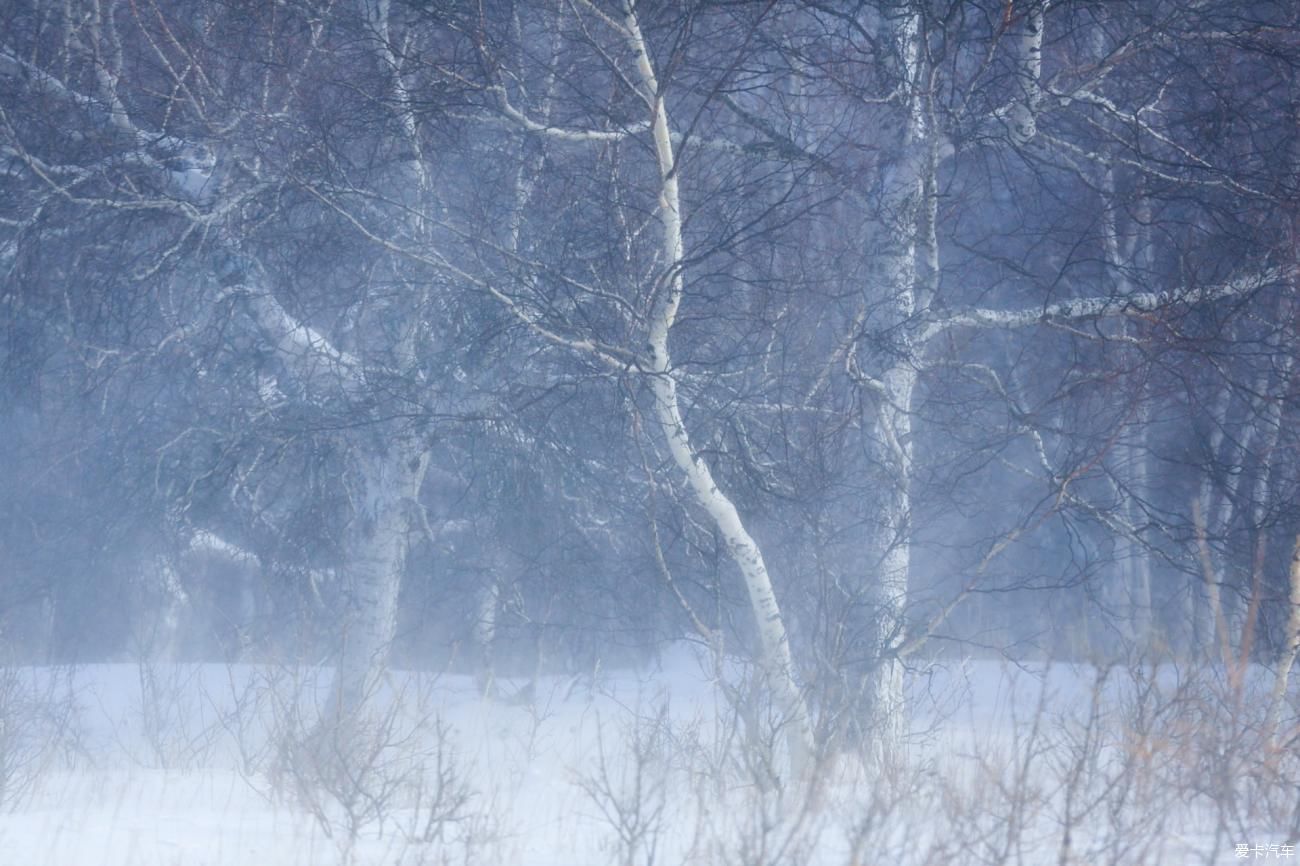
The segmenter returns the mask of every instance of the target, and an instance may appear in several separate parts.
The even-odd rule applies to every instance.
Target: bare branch
[[[1275,269],[1251,274],[1216,285],[1159,292],[1148,292],[1114,296],[1071,299],[1031,309],[1003,310],[972,308],[952,312],[926,326],[921,333],[921,340],[925,341],[952,328],[1000,329],[1153,313],[1176,305],[1194,305],[1232,298],[1242,298],[1267,286],[1294,278],[1295,270]]]

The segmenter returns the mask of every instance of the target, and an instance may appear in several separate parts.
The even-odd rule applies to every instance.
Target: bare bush
[[[33,793],[43,773],[63,757],[68,764],[84,754],[73,670],[52,668],[39,677],[33,670],[0,665],[0,811],[18,810]]]
[[[672,779],[669,757],[669,704],[665,699],[650,718],[637,718],[621,731],[622,741],[612,749],[607,745],[603,726],[598,719],[596,731],[597,743],[596,766],[578,778],[577,783],[614,831],[613,849],[618,866],[654,866],[659,855],[660,839],[664,829],[668,793]]]
[[[319,708],[313,699],[314,683],[294,677],[291,690],[273,695],[272,739],[276,750],[269,769],[272,791],[310,812],[325,834],[349,854],[364,831],[401,833],[412,846],[468,845],[467,839],[485,830],[483,824],[472,822],[470,806],[476,793],[465,774],[450,728],[434,709],[430,688],[413,682],[382,695],[378,683],[359,709]],[[467,831],[453,839],[455,829]]]
[[[158,662],[142,657],[136,664],[140,698],[139,711],[140,731],[144,752],[128,747],[128,752],[134,754],[138,763],[163,769],[187,770],[210,765],[220,728],[205,712],[200,665]]]

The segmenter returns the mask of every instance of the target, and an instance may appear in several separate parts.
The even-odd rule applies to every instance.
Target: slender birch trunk
[[[1116,448],[1117,471],[1122,483],[1114,487],[1122,500],[1119,506],[1120,516],[1129,531],[1120,533],[1115,542],[1116,568],[1108,580],[1104,595],[1120,618],[1120,632],[1125,644],[1141,653],[1150,645],[1151,593],[1149,553],[1135,535],[1143,522],[1140,501],[1147,494],[1147,444],[1148,428],[1144,389],[1141,373],[1120,379],[1132,390],[1126,397],[1134,401],[1136,408]],[[1101,188],[1105,199],[1102,203],[1103,244],[1106,262],[1113,278],[1115,291],[1121,297],[1130,297],[1137,291],[1129,277],[1136,251],[1131,243],[1121,244],[1121,230],[1115,215],[1117,188],[1113,167],[1108,166],[1102,171]],[[1123,341],[1134,339],[1134,324],[1126,319],[1117,324],[1118,336]]]
[[[1188,611],[1193,653],[1214,655],[1216,644],[1227,635],[1218,635],[1222,609],[1219,587],[1223,577],[1223,563],[1214,546],[1207,542],[1212,533],[1226,533],[1231,516],[1230,495],[1222,491],[1216,507],[1213,495],[1213,478],[1207,466],[1201,478],[1195,505],[1199,532],[1207,538],[1202,551],[1201,576],[1188,596],[1190,609]],[[1208,444],[1208,458],[1212,461],[1219,460],[1225,437],[1230,394],[1226,387],[1219,391],[1211,414],[1213,423]]]
[[[873,597],[876,619],[875,640],[879,660],[865,685],[866,711],[870,739],[867,744],[877,759],[885,763],[901,759],[907,727],[902,662],[894,654],[905,641],[904,615],[909,586],[911,554],[911,508],[910,485],[912,472],[911,411],[916,382],[915,369],[895,368],[884,376],[887,399],[881,409],[878,430],[889,444],[892,477],[884,496],[872,552],[877,571]]]
[[[934,175],[937,160],[922,52],[920,21],[914,12],[900,21],[894,35],[908,94],[906,124],[899,159],[887,177],[882,204],[883,241],[875,256],[879,284],[870,289],[886,301],[887,327],[898,334],[896,350],[886,359],[877,383],[877,409],[870,433],[879,464],[887,469],[884,485],[878,499],[878,516],[868,542],[869,561],[876,573],[866,580],[874,619],[875,663],[860,684],[859,706],[855,710],[868,749],[880,763],[901,760],[907,726],[902,663],[896,654],[906,638],[904,617],[909,585],[911,553],[911,483],[913,467],[912,420],[920,346],[915,343],[908,326],[920,303],[930,303],[928,284],[938,279],[937,247],[925,236],[933,218]],[[923,268],[918,269],[918,245],[927,240]]]
[[[1017,85],[1020,90],[1006,112],[1006,120],[1012,141],[1018,145],[1026,144],[1036,137],[1038,113],[1042,97],[1041,75],[1042,67],[1042,49],[1044,29],[1044,0],[1030,0],[1025,11],[1023,24],[1018,39],[1019,73],[1017,77]]]
[[[487,583],[480,591],[478,613],[473,632],[475,642],[479,648],[480,656],[476,681],[482,696],[486,698],[494,697],[496,692],[495,649],[499,611],[500,589],[500,579],[498,571],[494,571],[489,577]]]
[[[743,576],[760,643],[760,665],[767,686],[783,718],[792,775],[801,778],[810,770],[813,746],[812,729],[804,698],[798,685],[785,622],[760,547],[747,530],[733,501],[718,487],[705,460],[694,450],[681,412],[676,375],[670,357],[669,338],[684,292],[682,268],[685,259],[682,216],[677,169],[666,107],[635,12],[629,7],[623,23],[634,54],[643,97],[651,109],[653,141],[661,181],[659,202],[665,277],[649,329],[654,415],[675,463],[685,476],[692,493],[722,535],[730,555]]]
[[[1151,645],[1151,562],[1148,549],[1126,531],[1117,538],[1117,556],[1119,563],[1120,598],[1122,602],[1126,640],[1140,653]],[[1122,512],[1124,523],[1135,530],[1144,520],[1139,500],[1147,486],[1147,425],[1144,411],[1140,409],[1134,421],[1135,429],[1130,438],[1120,446],[1120,462],[1127,477]]]

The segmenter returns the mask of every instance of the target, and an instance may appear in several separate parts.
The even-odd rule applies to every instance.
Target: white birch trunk
[[[397,629],[397,607],[405,566],[411,521],[428,463],[428,453],[412,440],[392,442],[386,450],[370,442],[354,444],[352,462],[357,484],[353,496],[353,515],[345,534],[343,574],[348,592],[341,651],[329,709],[338,719],[354,719],[364,713],[382,678]],[[391,77],[388,95],[395,104],[407,155],[400,163],[393,196],[414,205],[406,213],[406,229],[415,238],[422,238],[426,227],[419,213],[431,184],[402,58],[393,51],[389,0],[358,0],[358,8],[372,35],[371,48]],[[393,346],[393,359],[399,371],[415,369],[415,344],[421,317],[408,315]],[[358,363],[349,384],[367,388]]]
[[[355,504],[353,520],[346,531],[346,553],[345,576],[349,593],[348,606],[343,625],[342,647],[329,711],[340,717],[351,717],[362,711],[379,685],[396,632],[398,600],[407,550],[410,513],[419,491],[427,460],[415,446],[396,446],[386,455],[360,453],[355,458],[360,501]]]
[[[477,684],[483,697],[492,697],[495,693],[495,649],[499,613],[500,589],[500,572],[494,569],[493,573],[481,591],[478,606],[478,616],[474,626],[473,635],[480,654],[477,675]]]
[[[1037,119],[1042,99],[1041,77],[1045,3],[1041,0],[1030,0],[1024,15],[1023,27],[1018,38],[1018,48],[1019,71],[1017,82],[1020,92],[1006,111],[1006,120],[1012,141],[1018,145],[1025,145],[1037,136]]]
[[[1214,536],[1228,534],[1233,517],[1232,498],[1238,473],[1229,473],[1226,490],[1220,491],[1217,501],[1213,497],[1213,479],[1207,466],[1199,487],[1197,497],[1197,515],[1202,524],[1198,530],[1206,535],[1207,543],[1202,553],[1202,580],[1198,582],[1201,590],[1191,596],[1198,602],[1193,614],[1194,652],[1214,654],[1221,643],[1225,650],[1229,638],[1220,588],[1224,583],[1225,562],[1213,543]],[[1213,413],[1213,425],[1209,441],[1208,458],[1212,460],[1227,460],[1228,455],[1221,455],[1224,445],[1228,412],[1231,396],[1226,387],[1219,393]]]
[[[748,532],[733,501],[716,485],[708,465],[694,450],[681,413],[676,380],[669,350],[669,337],[684,291],[682,267],[685,258],[681,207],[675,158],[666,108],[635,11],[628,9],[624,24],[636,61],[643,96],[651,109],[653,141],[661,179],[659,210],[662,225],[665,283],[650,325],[651,377],[655,416],[675,464],[684,474],[694,497],[716,526],[744,580],[760,644],[760,665],[766,684],[783,718],[792,776],[803,777],[811,768],[813,741],[810,718],[797,679],[784,619],[759,545]]]
[[[910,485],[912,472],[911,413],[917,372],[911,366],[893,368],[883,377],[888,397],[881,409],[878,430],[889,444],[891,475],[883,499],[877,533],[873,546],[873,561],[877,563],[876,586],[872,594],[876,618],[875,639],[879,660],[866,689],[871,739],[868,744],[877,759],[886,765],[902,759],[907,725],[902,662],[894,655],[906,639],[904,616],[909,587],[911,554]]]
[[[1122,501],[1119,508],[1121,518],[1130,532],[1121,532],[1115,540],[1116,568],[1107,581],[1104,595],[1110,608],[1120,616],[1119,630],[1124,644],[1140,652],[1148,648],[1150,643],[1151,597],[1151,573],[1149,552],[1136,537],[1137,528],[1144,522],[1139,500],[1147,494],[1147,417],[1141,374],[1120,379],[1134,391],[1125,397],[1135,401],[1136,409],[1116,449],[1119,475],[1122,483],[1115,488]],[[1105,257],[1118,296],[1125,299],[1137,293],[1128,275],[1135,264],[1135,243],[1121,244],[1120,227],[1115,216],[1116,182],[1113,167],[1107,166],[1102,173],[1101,188],[1105,199],[1102,203],[1102,222]],[[1119,340],[1126,342],[1135,337],[1133,323],[1125,318],[1117,327]]]
[[[1149,648],[1151,641],[1152,599],[1151,592],[1151,561],[1148,549],[1127,532],[1119,535],[1117,541],[1117,556],[1120,566],[1118,576],[1121,590],[1120,594],[1125,620],[1125,638],[1138,652]],[[1139,527],[1144,519],[1138,499],[1147,486],[1147,426],[1144,416],[1135,421],[1137,427],[1133,434],[1133,439],[1120,446],[1121,461],[1127,472],[1127,484],[1129,491],[1122,509],[1124,522],[1129,527]]]
[[[1269,503],[1273,500],[1273,471],[1275,464],[1274,453],[1280,440],[1283,399],[1262,396],[1256,401],[1256,429],[1262,428],[1262,433],[1255,436],[1261,440],[1254,456],[1258,464],[1257,473],[1253,480],[1250,497],[1250,517],[1253,540],[1253,559],[1249,586],[1244,586],[1234,610],[1236,620],[1233,624],[1239,645],[1239,659],[1244,663],[1250,659],[1243,657],[1250,651],[1246,633],[1259,625],[1248,620],[1258,587],[1254,584],[1264,577],[1257,572],[1265,566],[1268,537],[1265,525]],[[1274,390],[1268,390],[1270,379],[1267,371],[1262,372],[1256,385],[1255,393],[1261,395],[1289,393],[1294,355],[1284,347],[1278,347],[1282,354],[1278,380]],[[1282,321],[1290,319],[1279,316]]]
[[[1192,582],[1184,596],[1183,614],[1186,638],[1185,651],[1193,657],[1211,652],[1215,641],[1213,614],[1214,609],[1210,591],[1210,581],[1217,578],[1216,562],[1211,547],[1208,561],[1202,562],[1200,571],[1205,572]],[[1207,450],[1207,460],[1212,461],[1217,458],[1223,438],[1222,422],[1226,415],[1229,394],[1224,389],[1219,392],[1210,411],[1212,425]],[[1195,518],[1202,524],[1198,531],[1203,530],[1208,536],[1213,492],[1213,481],[1208,466],[1202,472],[1194,502]]]
[[[795,668],[784,621],[761,550],[746,529],[734,504],[717,486],[706,463],[694,452],[680,413],[675,380],[669,371],[661,369],[653,381],[656,417],[675,463],[686,476],[692,493],[724,537],[728,552],[741,571],[757,629],[761,652],[760,663],[767,685],[783,716],[793,775],[799,776],[809,770],[813,745],[810,718],[795,676]],[[656,359],[667,356],[656,350]]]
[[[907,121],[899,159],[886,179],[881,218],[882,241],[876,255],[879,284],[870,288],[886,302],[883,324],[897,334],[897,342],[880,375],[877,414],[870,431],[879,464],[886,468],[885,486],[877,499],[878,517],[868,542],[869,560],[876,573],[866,577],[870,607],[876,619],[871,629],[876,661],[845,709],[859,717],[868,750],[885,766],[902,759],[907,724],[902,663],[896,654],[905,641],[904,615],[910,579],[911,541],[912,412],[917,379],[918,346],[908,332],[907,324],[917,309],[918,293],[927,294],[918,280],[917,253],[928,223],[927,189],[934,189],[932,174],[936,168],[933,135],[926,105],[919,19],[911,13],[898,24],[894,35],[908,92]],[[930,283],[938,278],[937,248],[927,248],[924,276]]]

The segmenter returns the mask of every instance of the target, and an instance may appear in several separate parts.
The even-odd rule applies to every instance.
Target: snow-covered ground
[[[1239,862],[1238,844],[1250,845],[1249,858],[1287,862],[1285,845],[1294,845],[1294,756],[1280,753],[1266,760],[1243,732],[1220,726],[1221,740],[1208,745],[1212,682],[1190,689],[1185,678],[1163,669],[1152,683],[1119,670],[1101,680],[1092,667],[1018,667],[987,661],[939,665],[911,678],[913,738],[904,761],[883,770],[840,757],[824,764],[811,788],[782,782],[779,754],[723,700],[687,648],[680,648],[654,670],[541,680],[534,701],[482,700],[469,677],[395,672],[373,704],[381,709],[367,730],[323,736],[315,708],[327,692],[329,673],[267,667],[99,665],[68,670],[26,669],[4,674],[3,698],[0,864],[65,866],[214,866],[218,864],[493,864],[527,866],[697,864],[855,866],[879,863],[1171,864]],[[1232,776],[1270,770],[1273,779]],[[506,696],[524,684],[505,682]]]

